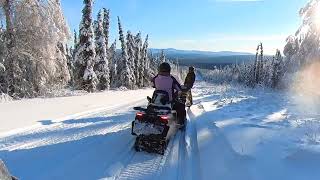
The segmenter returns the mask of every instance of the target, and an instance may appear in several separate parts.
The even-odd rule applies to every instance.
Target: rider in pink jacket
[[[177,80],[170,74],[171,68],[169,64],[167,63],[162,63],[159,68],[158,76],[157,74],[152,80],[153,84],[154,84],[154,88],[156,88],[156,90],[162,90],[168,92],[169,96],[169,100],[171,101],[175,98],[173,97],[175,93],[181,91],[181,86]]]
[[[169,96],[169,101],[173,103],[173,107],[177,112],[179,118],[179,122],[182,123],[184,123],[186,113],[185,110],[185,105],[175,101],[175,95],[179,93],[178,92],[182,91],[181,85],[179,83],[170,73],[171,72],[171,68],[169,64],[167,63],[162,63],[159,68],[158,76],[157,74],[152,80],[154,87],[157,90],[162,90],[168,92]]]

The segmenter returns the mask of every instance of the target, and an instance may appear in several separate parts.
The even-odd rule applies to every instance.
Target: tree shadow
[[[202,175],[203,179],[223,179],[227,180],[240,179],[244,179],[248,180],[253,179],[250,175],[248,165],[254,158],[244,155],[242,155],[236,152],[229,141],[222,132],[220,128],[215,125],[213,118],[215,112],[205,112],[199,116],[195,116],[189,108],[188,110],[189,116],[196,119],[195,123],[198,135],[197,137],[198,142],[200,159],[201,163],[201,167]]]

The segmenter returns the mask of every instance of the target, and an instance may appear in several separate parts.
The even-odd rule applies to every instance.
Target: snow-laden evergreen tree
[[[103,27],[105,38],[105,42],[107,50],[108,48],[109,36],[110,20],[110,11],[108,9],[104,8],[103,9]]]
[[[160,59],[161,64],[162,62],[166,62],[166,57],[164,51],[165,50],[161,50]]]
[[[74,34],[72,35],[74,35],[73,40],[74,45],[74,49],[77,49],[78,47],[79,40],[78,37],[76,30],[74,30]]]
[[[15,41],[14,32],[15,34],[14,25],[14,5],[15,1],[8,0],[4,0],[3,5],[2,3],[5,14],[6,20],[6,25],[5,42],[7,49],[7,56],[5,60],[4,61],[4,66],[7,67],[5,74],[3,78],[4,81],[3,86],[4,92],[8,93],[10,96],[19,97],[25,96],[23,88],[23,83],[25,86],[24,80],[22,76],[22,72],[20,68],[15,45]]]
[[[157,73],[153,70],[152,66],[153,64],[151,62],[152,58],[149,58],[148,51],[148,47],[149,45],[148,40],[149,36],[147,35],[144,41],[142,49],[142,55],[141,62],[143,69],[143,70],[140,75],[140,81],[143,85],[145,87],[150,86],[150,79]]]
[[[257,83],[260,84],[258,83],[262,83],[263,79],[264,69],[264,56],[263,52],[264,53],[263,45],[264,44],[260,43],[260,48],[259,59],[258,74],[258,79]]]
[[[120,18],[118,16],[119,39],[121,44],[121,57],[119,61],[118,62],[118,71],[120,79],[120,85],[129,89],[133,89],[134,87],[134,75],[129,62],[129,58],[127,52],[127,48],[123,31],[121,24]]]
[[[134,37],[135,45],[134,49],[135,57],[135,70],[134,72],[138,87],[143,87],[144,71],[146,64],[145,65],[143,57],[143,52],[142,41],[141,34],[140,32]]]
[[[276,88],[279,84],[283,74],[283,69],[282,64],[283,66],[283,60],[280,50],[277,50],[274,59],[273,68],[272,66],[271,86],[272,88]]]
[[[6,80],[5,71],[6,69],[4,65],[4,61],[6,57],[7,51],[8,51],[6,46],[5,33],[6,33],[4,29],[2,24],[1,23],[0,32],[0,93],[4,93],[7,92],[6,85],[7,85]]]
[[[149,58],[148,57],[149,61],[149,65],[150,71],[151,71],[153,75],[157,74],[159,65],[159,62],[156,56],[150,51],[151,52],[147,55]],[[148,40],[147,38],[146,41],[144,42],[148,42],[147,40]]]
[[[44,94],[55,85],[62,87],[67,84],[70,78],[67,65],[66,58],[59,58],[63,54],[57,46],[60,43],[65,44],[70,37],[69,30],[67,26],[61,9],[61,5],[59,0],[52,1],[46,0],[41,1],[33,0],[21,0],[17,1],[9,0],[3,5],[7,16],[7,35],[8,55],[5,64],[7,68],[6,75],[9,96],[18,97],[32,97],[37,95]]]
[[[135,87],[137,83],[136,80],[136,76],[135,76],[137,71],[138,71],[136,63],[136,59],[137,59],[135,52],[135,46],[136,46],[134,38],[130,31],[127,32],[126,43],[128,58],[128,60],[129,66],[132,72],[133,77],[132,80],[132,82]]]
[[[119,83],[120,76],[119,78],[118,73],[118,68],[117,63],[118,65],[116,50],[116,39],[112,44],[109,49],[109,58],[110,64],[109,62],[110,74],[110,83],[112,88],[118,87]]]
[[[72,87],[74,87],[74,68],[73,55],[73,51],[72,47],[68,47],[68,45],[66,45],[66,51],[67,63],[69,71],[70,77],[69,85]]]
[[[77,88],[86,90],[90,92],[95,91],[98,80],[94,71],[94,67],[95,61],[94,63],[96,53],[95,50],[94,35],[92,15],[93,0],[84,0],[84,7],[82,11],[83,15],[80,25],[79,37],[80,37],[78,48],[74,51],[76,51],[75,58],[75,66],[76,70],[75,74],[76,80],[75,78]]]
[[[261,42],[257,47],[256,51],[256,55],[253,69],[251,70],[253,74],[252,81],[251,79],[250,86],[254,87],[256,84],[260,84],[262,82],[263,76],[263,62],[264,64],[263,55],[263,46]]]
[[[265,87],[272,87],[272,77],[275,58],[273,57],[271,60],[269,57],[265,57],[267,58],[264,58],[263,65],[264,70],[263,68],[262,78],[262,82]]]
[[[104,32],[104,28],[103,24],[104,18],[104,13],[102,9],[98,14],[95,33],[96,32],[95,36],[96,52],[95,63],[94,70],[97,76],[99,82],[97,86],[99,90],[105,90],[110,88],[110,73],[108,55],[107,56],[106,38]]]
[[[298,70],[303,66],[311,63],[315,61],[319,61],[320,57],[320,0],[310,0],[305,7],[301,9],[299,13],[302,18],[302,24],[296,32],[295,35],[289,36],[287,39],[287,43],[284,49],[284,54],[288,60],[288,65],[287,63],[288,72],[294,72]]]

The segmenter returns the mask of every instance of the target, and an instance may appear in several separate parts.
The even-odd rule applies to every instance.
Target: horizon
[[[257,45],[261,42],[264,43],[265,53],[269,55],[274,55],[277,48],[282,52],[288,36],[295,33],[301,23],[298,11],[309,1],[307,0],[286,0],[279,2],[275,0],[189,0],[185,1],[179,0],[173,2],[169,0],[164,0],[160,2],[150,2],[146,0],[127,0],[126,3],[110,0],[104,1],[100,0],[96,0],[94,4],[93,18],[95,19],[99,9],[104,8],[110,9],[111,26],[110,27],[110,43],[116,39],[118,42],[117,17],[118,15],[126,32],[129,30],[134,33],[141,32],[143,36],[149,35],[149,39],[150,48],[161,49],[168,49],[204,51],[216,52],[223,51],[254,53]],[[83,1],[75,2],[63,0],[61,2],[66,19],[71,31],[79,29],[79,25],[82,14]]]

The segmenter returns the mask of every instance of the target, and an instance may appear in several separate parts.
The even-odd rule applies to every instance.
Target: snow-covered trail
[[[22,179],[42,180],[65,179],[90,180],[95,179],[174,179],[192,180],[205,179],[234,180],[303,179],[319,179],[320,146],[319,123],[320,113],[308,113],[298,111],[299,107],[294,100],[287,94],[265,90],[251,90],[239,87],[211,85],[203,82],[198,82],[193,92],[195,104],[191,109],[187,109],[188,123],[185,131],[178,132],[176,136],[171,140],[164,156],[142,152],[133,151],[134,138],[131,134],[131,122],[135,116],[132,107],[145,104],[145,101],[132,102],[124,105],[107,108],[102,112],[96,112],[61,121],[43,121],[41,126],[28,130],[0,137],[0,158],[4,160],[12,173]]]
[[[164,156],[142,152],[137,153],[133,150],[134,138],[131,134],[131,122],[135,115],[132,107],[145,104],[145,100],[125,105],[111,107],[102,112],[82,113],[72,116],[73,118],[60,121],[41,121],[41,125],[33,126],[22,131],[15,131],[0,137],[0,158],[6,162],[12,173],[22,179],[42,180],[59,179],[78,179],[76,180],[104,179],[194,179],[200,171],[198,166],[199,162],[193,163],[196,158],[193,158],[195,152],[197,139],[196,130],[192,123],[189,123],[186,131],[178,133],[170,142]],[[191,111],[188,111],[189,116],[193,116]],[[195,121],[189,117],[188,122]]]

